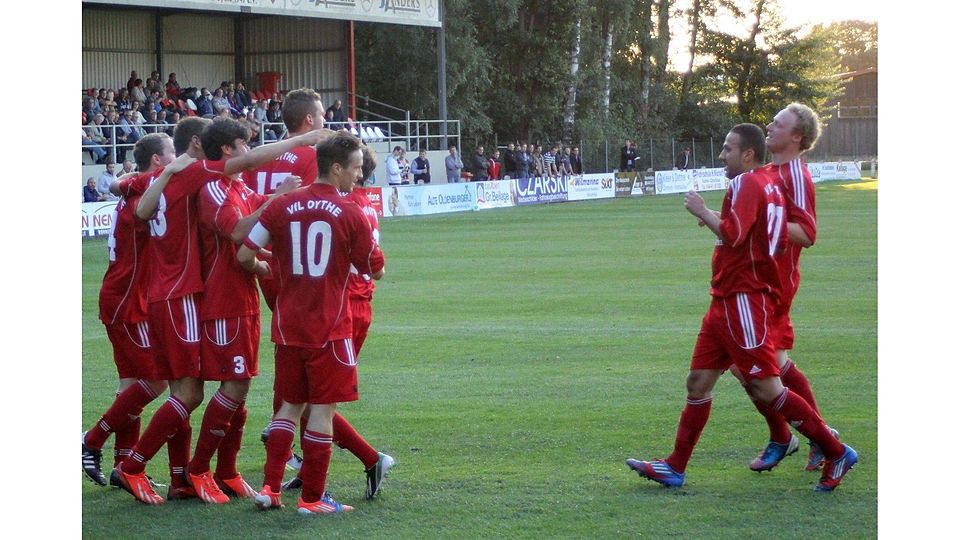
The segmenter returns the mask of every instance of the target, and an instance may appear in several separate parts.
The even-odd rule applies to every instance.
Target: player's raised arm
[[[301,146],[315,145],[336,133],[328,129],[318,129],[287,139],[274,143],[262,145],[246,153],[231,158],[224,164],[224,174],[228,176],[245,170],[257,167],[277,158],[287,152]]]
[[[278,196],[300,187],[302,181],[300,177],[292,175],[285,178],[283,182],[279,185],[274,193],[268,197],[266,201],[258,208],[254,212],[238,221],[231,234],[231,239],[238,244],[242,243],[257,222],[264,209]]]
[[[165,167],[160,176],[154,183],[150,185],[141,198],[136,209],[136,213],[137,217],[143,220],[150,220],[156,212],[160,197],[163,191],[172,175],[181,171],[197,160],[187,154],[182,154]]]

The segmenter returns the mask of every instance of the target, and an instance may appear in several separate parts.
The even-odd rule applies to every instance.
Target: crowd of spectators
[[[456,153],[456,149],[451,147],[451,158],[446,159],[448,181],[455,181],[459,177],[473,181],[494,180],[507,178],[514,179],[566,177],[583,174],[583,168],[579,147],[565,146],[559,143],[550,145],[545,152],[542,144],[518,143],[511,142],[503,149],[496,148],[487,156],[482,145],[477,146],[474,153],[464,162]],[[455,176],[457,163],[460,162],[461,172]]]
[[[173,128],[182,117],[191,116],[213,117],[228,116],[240,121],[250,129],[252,146],[260,142],[261,126],[266,123],[283,123],[280,115],[281,95],[247,91],[242,81],[223,81],[212,92],[206,87],[181,87],[175,73],[170,73],[165,84],[161,79],[161,73],[154,70],[145,82],[136,71],[132,71],[125,85],[117,89],[105,88],[84,90],[82,101],[82,144],[97,164],[104,164],[109,159],[108,148],[117,144],[116,159],[120,161],[126,160],[126,154],[139,139],[149,133],[164,132],[172,135]],[[282,124],[262,130],[265,141],[278,140],[283,134]]]

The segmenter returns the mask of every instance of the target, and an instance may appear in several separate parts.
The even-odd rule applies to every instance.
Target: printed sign
[[[510,180],[492,181],[478,182],[473,184],[476,190],[476,209],[489,209],[516,206],[517,202],[517,195],[514,181]]]
[[[635,182],[637,178],[637,173],[616,173],[614,176],[615,197],[629,197],[633,194]]]
[[[693,189],[698,192],[705,191],[727,190],[730,181],[726,177],[724,168],[709,168],[707,169],[696,169],[692,170],[693,178]]]
[[[567,179],[563,178],[531,178],[517,180],[517,203],[520,205],[526,205],[542,203],[567,202],[568,198]]]
[[[378,218],[383,217],[384,213],[383,207],[382,188],[378,187],[364,187],[363,189],[366,193],[372,207],[376,210]]]
[[[693,185],[693,175],[691,170],[669,170],[665,171],[655,171],[655,194],[684,193],[691,189]]]
[[[392,186],[383,190],[387,193],[384,209],[384,216],[399,216],[422,215],[474,210],[476,202],[476,187],[469,183],[410,186]]]
[[[572,201],[611,198],[615,197],[614,175],[612,174],[592,174],[570,177],[567,184],[568,190],[568,200]]]
[[[112,226],[117,204],[117,201],[103,201],[105,202],[87,203],[82,203],[82,236],[93,236],[109,234]]]

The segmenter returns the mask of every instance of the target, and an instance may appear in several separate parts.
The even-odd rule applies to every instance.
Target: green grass
[[[374,323],[360,359],[361,400],[340,409],[371,443],[399,460],[378,501],[364,502],[361,466],[348,452],[335,450],[327,486],[340,501],[358,507],[354,514],[303,519],[290,508],[262,514],[243,501],[216,508],[190,501],[145,508],[126,494],[83,481],[83,536],[110,538],[168,538],[182,535],[217,538],[396,538],[559,537],[873,538],[877,533],[877,192],[818,185],[819,237],[802,261],[803,284],[793,307],[797,341],[793,357],[810,379],[825,417],[860,452],[861,462],[833,495],[812,494],[818,475],[801,471],[807,446],[769,474],[754,474],[745,467],[766,441],[766,427],[732,377],[724,376],[716,388],[712,416],[690,463],[684,488],[667,489],[641,479],[623,465],[626,457],[667,456],[672,448],[691,351],[708,299],[712,236],[684,211],[678,195],[549,205],[440,216],[387,219],[381,225],[388,270],[374,298]],[[96,296],[104,269],[105,241],[88,239],[83,246],[83,422],[89,427],[110,403],[117,382],[108,342],[96,315]],[[268,329],[261,345],[261,375],[253,382],[240,471],[258,488],[265,454],[258,434],[269,418],[273,372]],[[164,449],[147,468],[154,477],[167,478]],[[718,208],[722,193],[712,193],[707,203]],[[196,436],[201,414],[193,413]]]

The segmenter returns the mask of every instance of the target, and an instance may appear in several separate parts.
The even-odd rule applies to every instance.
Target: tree
[[[878,65],[878,27],[876,22],[870,22],[855,20],[833,22],[827,26],[819,25],[813,27],[813,32],[820,32],[839,57],[841,71],[846,72],[855,71]]]

